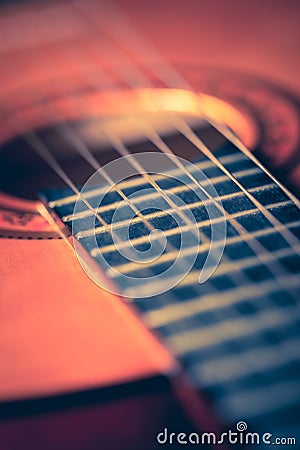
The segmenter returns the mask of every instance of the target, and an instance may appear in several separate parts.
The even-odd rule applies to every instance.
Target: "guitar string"
[[[65,223],[71,220],[75,221],[76,220],[85,218],[91,215],[90,211],[84,211],[76,213],[63,215],[62,219]],[[188,186],[183,186],[171,187],[168,191],[174,194],[180,194],[188,192],[189,189],[195,187],[192,185]],[[120,205],[120,200],[107,205],[98,208],[98,212],[106,212],[119,207]],[[225,201],[230,200],[237,198],[241,198],[242,194],[239,192],[232,192],[234,193],[220,195],[219,198],[222,202],[224,199]],[[274,183],[267,183],[259,187],[249,188],[250,192],[258,192],[261,190],[269,190],[275,187]],[[159,197],[157,193],[148,194],[148,193],[138,197],[138,201],[139,203],[143,201],[152,200]],[[226,181],[226,177],[219,177],[215,178],[211,178],[209,182],[213,181],[216,185],[222,181]],[[202,205],[206,205],[210,203],[209,200],[204,200]],[[61,202],[54,201],[54,202],[50,204],[54,205]],[[243,176],[243,171],[241,171],[239,176]],[[155,177],[158,178],[162,181],[162,177]],[[158,215],[162,215],[159,212]],[[292,202],[289,200],[290,204]],[[255,173],[259,173],[258,171]]]
[[[47,119],[54,120],[59,119],[60,123],[54,126],[61,134],[68,143],[89,163],[91,167],[97,171],[101,169],[101,174],[108,184],[114,188],[123,199],[132,209],[149,231],[155,231],[155,227],[149,221],[145,220],[145,216],[140,212],[133,201],[125,195],[125,194],[109,175],[105,169],[97,160],[84,142],[71,126],[59,116],[57,110],[53,109],[50,117],[47,112]],[[171,211],[173,208],[184,220],[186,217],[172,200],[163,192],[163,197],[167,200],[171,207]],[[153,186],[157,185],[148,174],[145,174],[142,168],[138,168],[139,174],[152,184]],[[168,241],[166,241],[166,248],[170,251],[176,252],[178,250]],[[187,266],[186,262],[183,257],[182,264],[183,268]],[[191,226],[195,225],[189,220],[187,224]],[[133,156],[129,152],[124,156]],[[203,240],[205,239],[205,235],[203,233]],[[119,145],[123,145],[120,140]],[[124,242],[120,239],[121,244]],[[113,229],[112,224],[110,229]],[[127,224],[130,225],[131,221]]]
[[[76,149],[81,156],[96,170],[102,169],[101,172],[103,172],[106,180],[111,186],[115,187],[114,181],[109,176],[90,151],[87,146],[75,131],[64,121],[62,124],[62,118],[58,116],[56,110],[53,110],[51,119],[57,118],[60,119],[61,123],[57,128],[65,139],[70,143],[71,147]],[[190,228],[192,232],[195,227],[194,223],[190,221],[177,205],[170,199],[168,197],[156,182],[147,174],[145,174],[144,170],[137,162],[134,166],[142,177],[145,177],[146,182],[148,181],[168,202],[171,208],[168,212],[175,210]],[[156,230],[153,226],[137,208],[133,202],[125,195],[121,189],[116,186],[116,190],[122,197],[132,208],[136,213],[139,218],[147,227],[150,231]],[[171,253],[177,253],[181,256],[181,251],[175,247],[167,239],[167,247]],[[204,233],[199,233],[201,236],[201,243],[209,242],[208,238],[206,237]],[[186,263],[183,256],[181,260],[182,269],[186,267]],[[120,141],[114,146],[117,148],[125,144]],[[126,150],[125,145],[124,149],[125,156],[133,156]],[[132,222],[131,220],[128,224],[129,226]],[[197,232],[199,231],[199,227],[197,227]],[[197,251],[195,247],[193,251]],[[195,233],[196,237],[198,238],[197,234]],[[158,264],[160,259],[158,258]]]
[[[62,219],[65,221],[74,220],[87,217],[91,214],[88,211],[65,215]],[[120,183],[120,187],[134,187],[138,188],[145,183],[140,179],[135,179],[124,183]],[[175,193],[180,193],[187,192],[194,185],[186,186],[182,186],[170,187],[169,192]],[[61,206],[67,203],[72,203],[72,197],[69,196],[62,199],[58,199],[51,202],[51,205],[56,206]],[[227,194],[223,194],[218,197],[222,200],[229,200],[237,197],[241,197],[243,194],[238,191]],[[152,194],[147,193],[138,197],[138,201],[145,201],[154,199],[160,196],[154,191]],[[120,206],[120,201],[117,201],[99,208],[99,212],[102,212],[114,209]],[[245,169],[238,172],[241,177],[260,173],[260,169]],[[250,191],[254,189],[254,193],[260,189],[273,189],[276,185],[272,182],[265,184],[253,188],[249,188]],[[216,185],[227,180],[226,176],[210,177],[208,181]],[[91,196],[105,192],[103,188],[95,188],[90,194]],[[226,158],[227,161],[235,162],[243,160],[242,158],[224,157],[222,159]],[[161,181],[165,178],[160,175],[153,175],[153,178],[157,181]],[[209,167],[207,164],[203,166],[201,163],[193,166],[200,169]],[[178,176],[179,170],[175,171],[170,171],[170,176]],[[209,204],[209,200],[206,200],[202,203]],[[209,184],[203,182],[204,185]]]
[[[60,126],[63,135],[72,146],[75,147],[78,152],[95,170],[99,170],[101,167],[97,160],[93,156],[85,146],[85,145],[79,138],[71,127],[68,127],[68,124],[65,123]],[[155,230],[151,223],[145,221],[144,217],[136,207],[132,201],[126,197],[124,193],[118,188],[117,184],[115,188],[121,197],[131,206],[134,211],[140,218],[150,231]],[[102,171],[103,177],[107,181],[109,185],[113,186],[114,182],[109,176],[106,171]],[[38,137],[34,135],[34,147],[37,147],[37,141]],[[70,180],[68,180],[68,184],[74,192],[74,183],[70,183]],[[62,174],[61,168],[58,169],[57,164],[56,165],[55,172]],[[30,139],[27,138],[32,144],[33,140],[33,134],[31,129],[31,134]],[[107,230],[107,224],[102,220],[100,221]],[[52,115],[58,119],[57,111]],[[41,152],[41,142],[39,142],[39,152]],[[177,206],[173,203],[171,205],[174,209]],[[51,162],[52,167],[54,166],[54,162],[52,159]],[[66,181],[66,175],[64,172],[63,177]],[[45,158],[45,148],[43,148],[43,153]],[[50,158],[48,154],[47,157],[48,163]],[[170,243],[168,241],[167,245],[170,247]],[[171,250],[175,250],[174,249],[171,245]],[[76,195],[79,190],[76,191]],[[62,130],[62,126],[64,129]]]
[[[48,163],[54,170],[66,183],[72,190],[74,192],[78,195],[78,190],[74,184],[58,164],[45,146],[40,140],[36,134],[31,130],[30,134],[27,133],[26,138],[33,147]],[[85,198],[84,202],[89,209],[95,214],[94,208],[90,204]],[[97,216],[98,220],[103,224],[103,226],[107,227],[107,225],[103,219]],[[54,116],[57,120],[57,114],[56,110]],[[239,278],[240,280],[240,275]]]
[[[199,229],[195,229],[194,224],[185,213],[184,215],[176,204],[164,191],[155,180],[152,176],[150,176],[144,168],[128,150],[123,142],[115,136],[106,134],[113,148],[122,156],[130,156],[129,162],[142,178],[144,178],[146,183],[149,183],[164,199],[168,203],[172,210],[175,210],[184,222],[191,227],[191,230],[198,240],[199,233],[203,242],[207,241],[209,239]],[[83,157],[87,161],[97,170],[101,167],[94,157],[89,149],[78,135],[76,137],[73,128],[68,127],[67,133],[65,133],[65,137],[71,132],[74,139],[73,144]],[[99,87],[92,84],[89,79],[89,84],[98,92],[102,92]],[[76,59],[82,59],[83,54],[78,54],[78,51],[76,54]],[[176,165],[176,159],[170,161]],[[144,220],[144,224],[148,222]],[[203,193],[207,196],[206,192]],[[64,129],[66,126],[64,123]]]
[[[279,229],[277,225],[278,232],[279,231],[283,230],[282,229],[282,225],[279,221],[279,227],[280,227]],[[272,222],[271,221],[271,223],[272,223]],[[289,242],[288,241],[288,243],[289,243]]]
[[[78,148],[78,141],[80,147],[80,152],[85,159],[90,162],[93,157],[90,151],[85,144],[78,140],[78,136],[76,137],[77,143],[76,148]],[[124,144],[120,143],[115,143],[114,147],[118,150],[121,155],[128,155],[129,153]],[[277,283],[281,285],[278,275],[282,272],[282,268],[276,271],[273,270],[274,279],[277,279]],[[142,176],[144,175],[142,168],[136,164],[133,166],[139,171]],[[150,181],[153,186],[157,189],[157,183],[154,185],[153,181],[147,177],[147,181]],[[265,264],[265,259],[261,255],[260,259],[262,264]],[[98,164],[93,164],[93,158],[92,160],[92,164],[95,169],[99,168]],[[201,187],[206,195],[211,198],[205,189],[201,185]],[[227,214],[227,217],[232,223],[234,219]],[[202,237],[202,241],[207,242],[208,240],[204,234],[204,240]],[[251,239],[255,239],[248,233],[244,232],[244,236],[245,235],[251,236]],[[193,178],[191,179],[199,185],[199,182]],[[286,290],[286,286],[282,285],[280,287]],[[270,252],[269,253],[274,260],[274,255]],[[177,210],[180,214],[180,210],[176,207],[176,212]],[[242,230],[237,230],[240,235]],[[236,275],[234,273],[233,278],[236,278]],[[84,146],[84,152],[81,151]],[[180,170],[182,168],[180,164]],[[216,202],[218,206],[220,204]],[[236,279],[234,281],[236,284]],[[97,90],[99,91],[99,87]],[[189,221],[184,220],[187,222]],[[237,226],[234,227],[237,228]],[[223,212],[223,207],[222,210]]]
[[[16,123],[14,119],[10,117],[8,120],[9,122],[19,134],[21,134],[24,138],[40,156],[54,171],[84,204],[95,216],[105,229],[113,237],[112,233],[113,227],[103,219],[103,218],[80,191],[56,159],[47,145],[43,142],[35,131],[26,123],[24,121]],[[138,212],[137,214],[143,223],[148,227],[149,231],[155,231],[155,229],[150,222],[145,221],[143,214],[138,210],[133,202],[124,194],[122,190],[119,190],[120,194],[129,205]],[[114,182],[106,171],[102,170],[102,175],[111,186],[116,187]],[[182,269],[186,269],[188,267],[185,258],[181,258],[181,263]],[[165,245],[172,251],[177,250],[168,240]],[[116,233],[114,236],[119,244],[122,245],[123,241]],[[51,118],[58,118],[57,110],[53,111],[54,117]],[[71,139],[77,138],[76,134]],[[94,163],[98,165],[97,159]],[[47,116],[49,120],[50,116]],[[98,168],[102,166],[99,165]]]
[[[76,196],[72,194],[49,202],[52,207],[59,206],[68,205],[72,203],[76,200]],[[244,169],[233,172],[240,177],[246,177],[259,174],[261,172],[259,168],[253,168],[249,169]],[[144,181],[139,178],[128,180],[125,184],[124,182],[120,183],[120,186],[126,188],[126,186],[138,188],[144,185]],[[102,187],[96,188],[91,191],[86,193],[87,198],[91,198],[104,192],[106,190]],[[224,175],[221,175],[209,178],[212,182],[216,185],[229,179]],[[241,160],[241,158],[234,158],[231,154],[229,158],[225,157],[221,157],[221,159],[226,158],[226,161],[233,163]],[[271,182],[266,184],[258,185],[256,189],[263,188],[266,186],[276,187],[275,183]],[[202,163],[193,166],[201,169],[214,167],[206,164],[203,167]],[[239,196],[243,195],[240,191],[235,191],[228,195],[230,200],[230,196],[240,195]],[[163,180],[164,176],[153,175],[153,178],[159,181]],[[178,176],[180,173],[177,168],[176,170],[170,172],[174,176]],[[152,194],[148,194],[144,199],[152,198]],[[72,216],[75,220],[78,216],[79,218],[79,213]],[[186,191],[187,187],[186,186],[181,188]],[[116,202],[116,206],[118,206],[120,202]],[[157,196],[157,194],[153,193],[153,196]],[[99,211],[103,210],[99,207]],[[204,185],[208,183],[203,183]],[[193,168],[190,169],[193,171]]]
[[[154,180],[145,171],[128,151],[124,145],[120,140],[114,141],[114,146],[122,156],[132,156],[130,162],[133,166],[146,181],[150,183],[154,188],[157,191],[162,195],[169,204],[179,215],[185,222],[185,223],[191,227],[191,231],[195,233],[195,234],[198,239],[199,227],[194,231],[194,225],[185,214],[183,214],[176,204],[171,200]],[[68,124],[64,123],[59,129],[62,133],[62,135],[81,155],[93,168],[97,170],[101,168],[100,164],[98,162],[94,157],[86,145],[82,140]],[[144,217],[138,214],[145,225],[152,230],[154,229]],[[208,242],[208,239],[205,234],[200,232],[202,242]],[[169,246],[173,252],[178,250],[170,243]],[[106,177],[106,180],[111,184],[113,184],[113,180]],[[53,118],[57,117],[57,112],[53,110]],[[129,200],[123,195],[123,199]],[[82,58],[80,54],[78,58]],[[136,209],[135,205],[132,206]]]
[[[256,239],[251,238],[251,240],[247,239],[248,244],[261,261],[263,264],[265,255],[273,253],[266,248]],[[194,183],[198,184],[201,189],[205,194],[215,205],[221,213],[224,211],[222,207],[193,176],[190,172],[187,171],[183,164],[177,164],[175,159],[176,164]],[[156,145],[164,154],[175,156],[172,150],[165,144],[157,133],[151,128],[152,137],[148,136],[155,146]],[[246,237],[250,235],[240,223],[225,212],[225,216],[231,223],[243,240],[245,235]],[[275,278],[279,276],[282,270],[286,271],[285,267],[275,259],[272,262],[272,269],[269,268],[272,272]],[[124,144],[115,141],[114,146],[122,156],[130,154],[124,145]],[[216,165],[216,161],[220,164],[218,159],[212,155],[208,148],[200,149],[211,161],[213,157],[214,159],[212,162]],[[254,199],[253,203],[259,208],[260,204],[251,194],[246,191],[250,200]],[[131,161],[136,169],[142,172],[142,167],[140,166],[132,159]],[[283,233],[280,221],[275,227],[279,233]],[[126,82],[132,90],[134,88],[128,80],[124,80],[124,76],[121,80]],[[140,80],[142,86],[144,82],[144,78],[141,74]],[[226,175],[230,177],[231,174],[224,167]],[[157,190],[157,183],[150,182]],[[135,70],[135,76],[140,73],[136,67]],[[295,244],[294,246],[295,252],[297,252],[298,248]],[[293,245],[296,239],[292,233],[293,239]],[[265,208],[267,212],[267,218],[268,220],[269,211]],[[203,142],[199,140],[202,147],[204,146]],[[237,182],[238,187],[241,187],[241,183]],[[290,239],[286,242],[291,246]],[[193,140],[194,145],[199,148],[199,142],[197,146]],[[97,86],[97,91],[99,91],[99,87]],[[206,152],[210,152],[209,156]],[[242,192],[246,192],[244,188]],[[150,80],[146,80],[145,85],[148,81]],[[273,222],[271,221],[272,225],[274,226]]]
[[[22,123],[20,121],[16,121],[15,117],[11,116],[5,118],[8,122],[18,134],[22,136],[30,145],[59,177],[86,206],[96,217],[108,232],[112,229],[107,222],[101,217],[95,209],[80,192],[74,183],[64,170],[57,160],[55,158],[46,144],[42,141],[34,130],[23,120]],[[5,114],[2,108],[1,113]]]
[[[46,161],[53,169],[65,182],[77,195],[80,195],[75,185],[57,163],[49,153],[49,151],[36,135],[35,133],[30,132],[30,135],[27,130],[25,137],[31,144],[36,150]],[[91,208],[94,213],[93,207],[90,204],[85,202],[87,207]],[[105,226],[105,222],[103,220],[104,224]]]
[[[53,159],[53,158],[49,153],[49,148],[48,150],[44,147],[46,146],[39,141],[37,140],[39,139],[31,130],[31,135],[29,140],[28,137],[28,133],[26,137],[33,146],[41,155],[42,152],[42,157],[48,162],[55,171],[57,173],[61,176],[70,188],[78,195],[78,191],[79,190],[75,189],[74,183],[70,181],[70,179],[66,177],[66,175]],[[94,209],[92,208],[90,204],[85,201],[86,206],[94,213]],[[106,223],[102,220],[99,221],[102,222],[103,226],[106,226]],[[53,115],[57,118],[57,113]]]
[[[106,28],[104,23],[97,21],[96,17],[89,14],[87,7],[88,2],[80,0],[73,0],[72,5],[78,9],[83,16],[87,18],[103,32],[105,30],[106,34],[111,36],[121,47],[124,42],[130,42],[130,46],[133,50],[129,56],[134,57],[134,54],[138,55],[138,62],[142,62],[143,66],[148,68],[151,72],[167,86],[176,88],[180,87],[201,96],[201,92],[196,91],[189,81],[162,55],[132,23],[129,18],[120,7],[117,6],[112,0],[108,2],[102,1],[101,6],[106,5],[111,11],[114,20]],[[278,185],[295,204],[300,205],[299,199],[295,196],[275,177],[268,170],[237,137],[225,123],[220,120],[212,125],[221,129],[220,133],[227,135],[229,140],[233,139],[238,147],[266,173]],[[122,31],[126,28],[124,40],[120,39],[118,31]],[[117,17],[122,26],[113,32],[111,31],[116,28]],[[207,120],[213,122],[213,118],[207,115]],[[149,68],[149,61],[156,61]],[[145,51],[147,48],[147,55],[145,58]]]
[[[89,161],[91,161],[90,160],[92,156],[90,153],[90,151],[84,145],[84,150],[88,152],[85,156],[85,159]],[[283,271],[279,269],[279,271],[277,268],[277,273],[276,271],[275,273],[273,269],[274,274],[279,279],[278,275]],[[262,263],[265,263],[265,254],[263,258],[262,256],[260,259]],[[285,285],[281,285],[282,288],[286,290],[286,286]],[[130,153],[128,152],[125,147],[124,149],[127,155]],[[137,167],[137,168],[140,172],[143,170],[139,167]],[[81,143],[80,144],[81,147],[85,144]],[[270,251],[269,254],[274,258]],[[97,166],[94,165],[95,168],[97,168]],[[97,90],[99,91],[99,87]],[[249,232],[248,235],[249,236],[250,236]],[[123,145],[122,143],[119,144]],[[253,238],[252,235],[251,238]],[[153,181],[152,184],[153,186]],[[122,151],[122,149],[120,150]],[[120,153],[122,154],[122,152]],[[134,166],[136,167],[136,165]],[[241,234],[240,232],[239,234]],[[116,145],[115,146],[116,148]],[[117,146],[118,148],[118,145]],[[274,277],[275,279],[275,276]],[[280,285],[280,282],[279,283]]]
[[[101,166],[92,154],[80,137],[75,132],[73,128],[61,120],[61,124],[57,127],[61,134],[95,170],[99,170]],[[135,160],[133,164],[141,176],[145,178],[156,190],[158,190],[165,199],[170,205],[179,215],[184,220],[191,226],[193,232],[193,222],[190,221],[184,213],[183,215],[181,211],[177,206],[165,193],[157,184],[143,169]],[[119,194],[133,209],[150,231],[154,230],[152,224],[145,220],[144,216],[140,213],[132,201],[126,197],[124,193],[116,185],[116,189]],[[131,156],[130,162],[134,158],[133,155],[128,152],[122,142],[113,142],[113,138],[110,138],[115,148],[118,148],[120,154],[121,153],[120,149],[123,148],[123,156]],[[114,181],[109,176],[102,168],[102,171],[107,182],[112,186],[114,185]],[[56,110],[52,112],[52,119],[56,118],[57,121],[58,115]],[[168,246],[173,250],[177,250],[168,242]],[[202,240],[207,239],[203,233],[202,235]],[[198,229],[197,229],[195,233],[198,238]]]
[[[81,12],[103,31],[105,29],[106,33],[116,40],[121,47],[127,41],[131,34],[130,44],[135,47],[138,43],[138,50],[135,52],[140,60],[143,56],[144,50],[148,48],[148,52],[158,63],[149,69],[159,77],[164,84],[170,87],[176,87],[181,86],[196,94],[201,96],[202,94],[195,91],[194,87],[181,75],[179,71],[166,60],[144,37],[132,24],[122,10],[116,6],[113,2],[109,3],[109,7],[114,9],[114,21],[117,15],[122,19],[123,29],[127,25],[125,34],[127,38],[121,41],[117,33],[113,33],[114,27],[104,28],[105,23],[101,25],[95,18],[90,16],[87,9],[83,11],[80,5],[81,1],[74,1],[76,5]],[[269,175],[294,202],[295,204],[299,205],[299,200],[283,186],[280,183],[254,156],[242,143],[226,124],[221,121],[216,122],[212,117],[206,116],[207,122],[214,121],[213,126],[219,130],[219,132],[229,139],[233,139],[238,147],[264,171]],[[149,61],[152,59],[146,57],[144,65],[149,68]],[[143,84],[147,78],[139,72],[140,76],[143,76]],[[164,67],[162,73],[160,70],[162,66]]]
[[[217,129],[222,132],[223,131],[225,135],[227,135],[229,139],[245,152],[252,161],[258,163],[251,153],[247,150],[244,147],[233,135],[232,133],[225,128],[221,129],[216,126]],[[290,192],[284,188],[269,172],[265,170],[263,166],[259,165],[264,171],[268,173],[269,177],[271,175],[271,179],[277,183],[281,187],[283,192],[284,192],[293,200],[295,204],[299,205],[299,204],[296,198],[290,194]],[[293,234],[291,235],[289,230],[286,230],[283,234],[284,236],[288,236],[286,240],[290,242],[294,242]],[[279,225],[277,219],[272,217],[272,215],[266,214],[266,210],[263,211],[267,216],[271,222],[275,223],[277,229]],[[145,46],[145,42],[140,40],[142,36],[138,35],[134,42],[139,43],[144,51]],[[194,339],[194,342],[200,340],[201,340],[201,335],[199,339]],[[142,52],[137,52],[140,54]],[[131,31],[131,28],[128,30]],[[128,35],[128,33],[125,34]],[[248,365],[250,364],[245,364]]]
[[[82,1],[74,1],[73,4],[77,9],[95,25],[117,42],[121,47],[125,46],[128,50],[137,55],[139,60],[143,59],[143,64],[169,87],[183,87],[196,94],[195,90],[190,84],[144,37],[133,25],[123,11],[112,2],[108,5],[113,12],[114,22],[105,23],[105,20],[97,20],[100,15],[90,14],[88,7],[88,2],[84,2],[84,9],[81,5]],[[238,146],[242,151],[246,151],[247,156],[254,162],[275,181],[286,194],[299,206],[299,201],[274,177],[256,159],[224,123],[218,123],[218,128],[216,128],[216,122],[210,117],[206,115],[206,120],[230,141],[234,143],[238,142]],[[275,227],[279,227],[281,223],[274,215],[265,209],[263,205],[252,196],[248,194],[247,190],[229,173],[224,166],[215,160],[215,164],[225,173],[230,177],[235,184],[247,195],[249,199],[259,207],[266,218]],[[284,239],[292,246],[297,245],[297,240],[293,234],[287,229],[281,233]],[[203,154],[204,150],[206,155],[211,161],[214,156],[209,149],[198,142],[197,146]],[[185,127],[189,129],[189,133],[184,134],[190,141],[192,137],[191,133],[193,133],[188,124],[185,123]],[[153,58],[156,62],[149,68],[149,63]],[[120,32],[123,32],[123,40],[120,36]],[[117,21],[121,25],[116,28]],[[148,53],[145,59],[145,53]],[[223,134],[226,130],[226,136]]]
[[[284,190],[286,189],[282,186],[283,189],[282,189],[287,195],[291,197],[290,193],[288,192],[290,191]],[[248,154],[250,158],[250,159],[254,160],[255,159],[250,157],[253,155],[249,155],[249,151]],[[238,142],[238,148],[240,148],[240,144]],[[226,128],[224,131],[227,133]],[[233,139],[234,139],[231,135],[230,137]],[[290,237],[289,235],[289,241],[290,239],[291,235]],[[272,175],[271,178],[272,179],[273,179]],[[295,198],[292,199],[296,200]],[[271,217],[272,219],[272,216],[268,216]],[[295,203],[297,204],[296,201]],[[279,184],[278,182],[277,184]],[[142,46],[143,48],[143,45]],[[277,225],[278,227],[278,224]],[[293,239],[292,240],[293,242]]]
[[[276,233],[276,230],[267,228],[268,229],[261,229],[252,233],[254,234],[252,235],[260,237],[270,235]],[[111,243],[101,247],[101,253],[108,253],[114,250],[114,247]],[[240,243],[240,236],[234,236],[232,237],[228,237],[226,241],[227,244],[234,243]],[[141,237],[132,239],[131,242],[133,245],[143,244],[145,240],[143,236]],[[176,235],[178,231],[175,227],[165,232],[166,236],[171,236]],[[255,211],[255,210],[246,211],[235,213],[236,218],[238,215],[239,217],[244,216]],[[289,222],[289,227],[291,228],[296,227],[300,224],[300,220],[296,221]],[[208,226],[210,223],[210,221],[202,221],[196,223],[198,227],[203,226]],[[96,255],[100,250],[96,248],[91,250],[92,256]],[[213,245],[214,248],[220,245],[220,241],[218,239]],[[181,228],[183,232],[188,231],[189,227],[185,226]],[[121,248],[125,248],[129,245],[125,240]],[[267,206],[271,208],[273,204]],[[70,220],[69,217],[65,222]],[[281,206],[281,202],[280,205],[277,204],[277,206]]]

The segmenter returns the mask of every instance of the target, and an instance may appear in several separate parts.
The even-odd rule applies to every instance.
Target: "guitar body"
[[[124,421],[123,415],[131,414],[139,419],[144,410],[144,424],[148,423],[145,411],[136,399],[138,392],[143,393],[143,383],[135,385],[138,380],[154,378],[153,385],[159,387],[155,377],[171,368],[172,360],[161,347],[118,298],[100,290],[83,272],[74,253],[37,213],[33,205],[19,204],[20,212],[11,212],[13,200],[2,213],[6,223],[17,217],[19,221],[29,216],[32,225],[12,227],[10,231],[12,237],[1,239],[2,264],[1,269],[1,340],[2,356],[1,375],[1,416],[5,421],[1,423],[2,448],[19,448],[20,442],[26,438],[28,448],[63,448],[68,440],[76,445],[77,438],[81,440],[82,449],[91,439],[91,445],[98,441],[113,445],[114,440],[110,440],[109,422],[119,419],[122,432],[131,441],[131,420]],[[40,412],[40,416],[29,419],[19,419],[20,410],[22,415],[27,412]],[[49,428],[52,437],[37,438],[39,428]],[[161,408],[158,393],[157,398],[149,402],[152,409]],[[71,392],[90,391],[80,397],[72,401]],[[106,423],[105,430],[106,436],[98,432],[99,422]],[[123,389],[110,392],[109,387],[124,385]],[[29,399],[42,398],[46,400],[35,403]],[[49,396],[58,396],[52,406]],[[79,431],[74,442],[74,425]],[[66,433],[62,442],[60,435],[62,428]],[[146,394],[151,383],[145,381]],[[34,230],[34,220],[39,225],[38,231]],[[48,410],[54,408],[57,412],[50,414]],[[86,430],[82,423],[90,422]],[[95,406],[85,406],[92,402]],[[91,429],[95,435],[90,437]],[[56,432],[53,424],[57,423]]]
[[[50,214],[40,200],[30,198],[37,186],[42,189],[43,174],[37,165],[33,172],[27,171],[26,155],[17,132],[8,121],[2,120],[0,127],[1,149],[0,240],[1,265],[0,312],[0,437],[2,450],[27,449],[122,449],[155,448],[155,435],[168,425],[181,431],[191,430],[199,423],[206,430],[218,428],[218,420],[214,413],[204,408],[199,397],[194,407],[193,394],[178,372],[177,363],[172,355],[136,316],[134,309],[124,304],[123,299],[100,288],[82,270],[72,246],[72,239],[58,218]],[[180,69],[195,91],[199,101],[205,96],[207,102],[264,164],[294,193],[299,193],[299,138],[300,134],[299,103],[289,92],[256,76],[247,75],[234,70],[219,70],[198,67],[199,59],[191,69],[190,64],[181,65]],[[41,40],[37,46],[30,43],[30,35],[20,47],[15,42],[19,32],[9,35],[1,56],[5,63],[0,75],[1,98],[8,99],[9,109],[39,131],[51,126],[51,120],[41,112],[40,102],[43,95],[49,96],[51,108],[55,107],[63,120],[77,121],[94,115],[109,116],[134,104],[125,92],[119,96],[117,109],[104,99],[81,97],[83,108],[78,108],[76,92],[81,92],[84,72],[98,67],[96,63],[87,59],[73,65],[59,57],[59,51],[65,30],[63,26],[57,30],[63,35],[53,42],[43,42],[43,31],[36,30],[32,39]],[[48,23],[38,7],[14,7],[5,11],[1,20],[5,31],[13,24],[15,31],[30,24]],[[83,48],[93,36],[81,32],[79,23],[76,37],[76,17],[72,17],[75,36],[66,45],[72,49],[79,43]],[[190,420],[180,401],[183,397],[192,417],[199,416],[196,421]],[[141,10],[128,5],[128,11],[140,18]],[[254,71],[266,75],[267,68],[256,67]],[[54,67],[49,55],[53,56],[59,63]],[[133,105],[139,114],[144,105]],[[65,7],[56,5],[63,16]],[[186,54],[179,62],[189,62]],[[17,62],[25,71],[16,70]],[[173,57],[172,45],[166,45]],[[139,27],[148,31],[149,24]]]

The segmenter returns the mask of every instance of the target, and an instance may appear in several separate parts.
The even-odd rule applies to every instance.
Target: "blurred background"
[[[237,0],[212,0],[208,1],[198,0],[156,0],[152,1],[134,0],[118,0],[117,3],[136,25],[167,58],[177,63],[209,65],[238,69],[267,77],[283,83],[300,92],[300,63],[299,59],[300,37],[299,29],[300,5],[297,0],[257,0],[241,2]],[[47,22],[42,24],[38,17],[46,6],[61,8],[62,12],[59,25],[65,28],[64,34],[70,36],[84,27],[73,13],[68,14],[64,6],[73,2],[43,1],[35,2],[19,1],[1,1],[1,33],[0,52],[6,51],[10,48],[36,45],[39,33],[46,40],[56,40],[49,35],[55,24],[48,18]],[[22,14],[22,20],[12,17],[7,21],[9,15]],[[101,9],[101,1],[95,2]]]
[[[300,93],[300,60],[299,56],[300,42],[299,22],[300,18],[300,3],[296,0],[255,0],[251,1],[225,0],[217,0],[205,1],[201,0],[171,1],[166,0],[156,1],[118,0],[118,4],[123,7],[134,21],[163,53],[168,58],[175,62],[187,64],[196,64],[238,69],[243,71],[257,74],[284,84]]]

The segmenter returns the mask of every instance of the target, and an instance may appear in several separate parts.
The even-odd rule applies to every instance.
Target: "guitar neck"
[[[207,157],[196,155],[193,166],[187,166],[190,176],[183,170],[178,180],[179,167],[171,169],[166,176],[150,174],[158,188],[148,193],[149,179],[139,176],[123,182],[107,191],[104,185],[87,190],[84,195],[92,209],[69,190],[48,191],[44,194],[49,206],[71,230],[88,256],[86,263],[99,266],[111,283],[124,299],[135,307],[146,326],[158,335],[176,358],[187,375],[192,385],[204,394],[225,426],[244,419],[254,431],[287,433],[295,425],[297,418],[295,411],[300,405],[299,369],[300,365],[300,312],[298,303],[300,282],[299,276],[300,266],[299,250],[300,222],[299,210],[293,199],[258,165],[232,143],[226,142],[215,153],[219,166]],[[149,251],[149,225],[164,232],[168,243],[159,257],[150,261],[128,260],[130,244],[141,252]],[[134,193],[133,201],[143,215],[132,214],[132,207],[121,198],[120,191],[127,197]],[[225,209],[226,241],[224,252],[219,263],[218,256],[223,250],[223,219],[216,201]],[[181,199],[174,205],[167,204],[161,190]],[[199,200],[194,190],[199,188],[198,183],[211,193]],[[152,246],[161,244],[161,235],[152,235]],[[191,224],[182,217],[190,211],[196,220]],[[179,257],[180,268],[173,272],[171,268]],[[198,243],[192,230],[198,230],[200,238]],[[198,170],[208,178],[197,179]],[[183,240],[185,243],[179,256],[178,252]],[[99,194],[105,201],[99,206]],[[120,213],[117,221],[114,215],[116,211]],[[189,145],[181,140],[180,145]],[[127,236],[124,230],[130,228]],[[114,234],[119,238],[115,243]]]

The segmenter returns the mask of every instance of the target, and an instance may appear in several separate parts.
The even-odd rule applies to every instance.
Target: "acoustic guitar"
[[[207,60],[172,62],[159,49],[176,36],[175,24],[185,20],[186,9],[176,1],[171,11],[163,2],[160,10],[135,2],[74,1],[1,5],[0,141],[0,272],[0,450],[24,449],[150,449],[162,447],[253,448],[270,445],[299,447],[300,437],[300,322],[299,303],[300,293],[299,132],[299,103],[295,95],[275,82],[264,80],[269,65],[252,69],[263,76],[247,74],[237,62],[226,65],[232,68],[204,67],[196,64]],[[208,50],[216,45],[209,28],[224,36],[224,46],[234,44],[226,25],[237,18],[220,5],[214,17],[215,5],[188,1],[191,35],[205,40]],[[298,29],[292,19],[299,10],[295,4],[282,19],[284,28]],[[158,34],[151,41],[145,37],[155,16]],[[259,5],[267,29],[268,1]],[[273,13],[279,17],[286,4],[278,2]],[[248,50],[259,37],[235,47]],[[181,53],[182,38],[170,46]],[[237,2],[230,1],[227,5],[238,9]],[[225,66],[221,53],[215,59]],[[202,29],[197,31],[197,20],[202,20]]]

